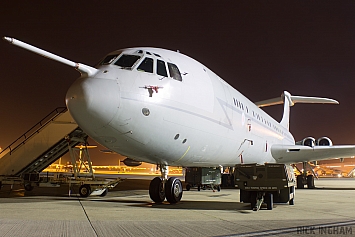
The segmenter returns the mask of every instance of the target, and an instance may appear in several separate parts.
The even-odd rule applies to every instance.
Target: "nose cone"
[[[66,96],[66,103],[71,115],[81,128],[85,131],[94,131],[103,127],[109,124],[117,113],[120,105],[120,97],[118,84],[116,80],[92,78],[78,78],[69,89]]]

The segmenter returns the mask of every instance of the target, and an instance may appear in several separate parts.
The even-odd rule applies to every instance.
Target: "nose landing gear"
[[[164,201],[166,196],[165,193],[164,184],[163,180],[159,177],[155,177],[151,182],[149,188],[149,194],[151,199],[156,203],[160,203]]]
[[[162,203],[165,199],[166,198],[168,202],[172,204],[176,203],[180,201],[182,197],[183,190],[181,180],[175,177],[171,177],[167,180],[167,166],[165,165],[160,165],[161,175],[161,177],[155,177],[151,182],[149,188],[149,194],[151,199],[156,203]]]
[[[174,177],[170,177],[166,183],[165,186],[165,192],[167,201],[172,204],[175,203],[179,202],[181,200],[183,191],[182,190],[182,184],[180,180],[178,178]]]

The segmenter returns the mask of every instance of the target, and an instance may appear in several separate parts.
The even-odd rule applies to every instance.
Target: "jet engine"
[[[127,157],[124,161],[123,159],[123,163],[127,166],[133,167],[138,166],[139,166],[143,163],[139,161],[137,161]]]
[[[327,137],[322,137],[317,140],[317,145],[320,146],[332,146],[333,144],[331,140],[332,139],[330,139]]]
[[[295,143],[298,145],[302,145],[305,146],[314,147],[316,144],[316,142],[315,138],[311,137],[307,137],[302,140]]]
[[[312,147],[317,146],[332,146],[333,144],[330,138],[326,137],[322,137],[317,140],[314,139],[316,138],[311,137],[307,137],[302,140],[297,142],[296,141],[296,145],[300,145]]]

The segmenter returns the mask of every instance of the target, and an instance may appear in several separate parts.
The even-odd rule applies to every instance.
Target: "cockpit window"
[[[135,63],[136,63],[139,58],[140,60],[140,56],[134,55],[122,55],[114,64],[123,68],[132,68]]]
[[[153,59],[151,58],[146,57],[143,61],[139,66],[137,69],[138,71],[149,72],[149,73],[153,73]]]
[[[105,57],[105,59],[99,64],[104,65],[111,64],[117,57],[119,55],[109,55]]]
[[[166,69],[165,62],[161,60],[157,60],[157,74],[165,77],[168,77],[167,71]]]
[[[169,63],[168,62],[168,67],[170,75],[170,77],[171,77],[176,80],[181,81],[182,81],[182,78],[180,72],[178,68],[175,64]]]

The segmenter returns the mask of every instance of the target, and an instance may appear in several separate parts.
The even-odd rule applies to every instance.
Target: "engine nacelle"
[[[127,166],[133,167],[138,166],[139,166],[143,163],[142,162],[134,160],[130,158],[125,158],[127,159],[123,160],[123,163]]]
[[[322,137],[317,140],[317,145],[320,146],[332,146],[333,144],[331,140],[332,139],[330,139],[327,137]]]
[[[311,137],[307,137],[302,140],[295,143],[298,145],[302,145],[305,146],[314,147],[316,144],[316,142],[315,138]]]
[[[300,145],[312,147],[317,146],[332,146],[333,144],[330,138],[326,137],[322,137],[317,140],[314,139],[316,138],[311,137],[307,137],[302,140],[297,142],[296,141],[296,145]]]

